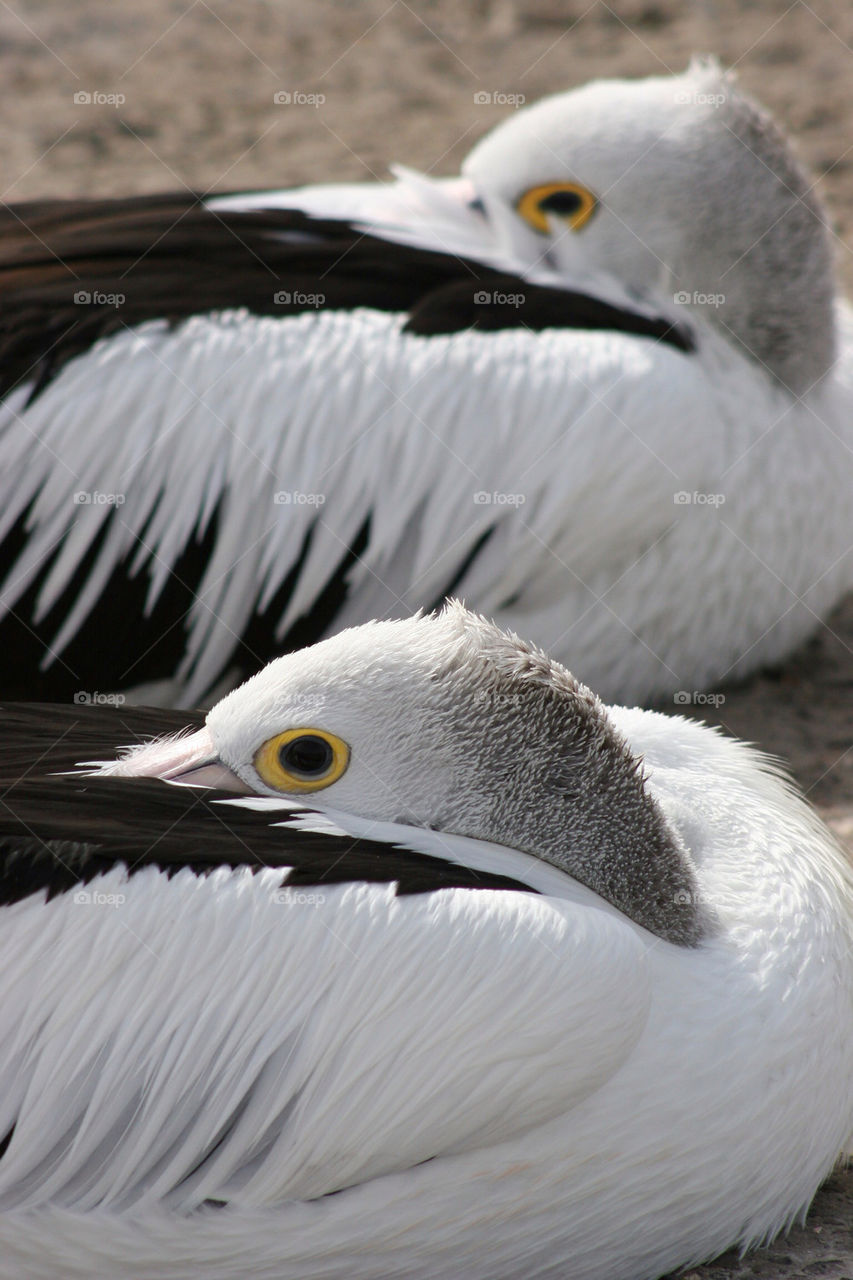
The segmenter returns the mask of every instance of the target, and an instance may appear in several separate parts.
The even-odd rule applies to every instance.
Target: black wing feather
[[[86,201],[44,201],[19,205],[0,218],[0,396],[22,381],[33,381],[32,398],[45,388],[69,360],[118,329],[158,318],[175,324],[194,315],[243,306],[260,315],[287,316],[314,306],[308,299],[322,293],[326,309],[370,308],[408,313],[408,332],[422,335],[446,334],[473,327],[492,330],[524,326],[536,330],[553,327],[618,330],[669,344],[686,353],[693,349],[693,339],[686,326],[602,303],[590,295],[536,286],[467,258],[389,242],[342,220],[313,219],[298,210],[258,209],[213,211],[196,196],[157,195]],[[474,303],[481,293],[523,295],[519,306]],[[122,295],[122,305],[74,302],[78,294]]]
[[[200,875],[222,866],[291,869],[281,878],[288,886],[311,887],[352,882],[394,883],[401,894],[422,893],[452,887],[533,891],[524,883],[379,841],[271,825],[289,821],[285,810],[271,814],[214,803],[228,797],[225,792],[177,787],[154,779],[60,776],[81,761],[113,758],[117,745],[143,741],[154,735],[201,726],[202,714],[140,708],[66,707],[43,704],[7,704],[0,709],[4,728],[0,741],[0,903],[9,904],[44,890],[49,898],[75,889],[121,864],[130,876],[151,865],[170,875],[186,867]]]

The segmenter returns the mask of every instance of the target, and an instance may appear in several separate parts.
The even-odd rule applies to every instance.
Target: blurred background
[[[693,0],[419,0],[308,0],[143,0],[133,5],[112,0],[4,0],[0,7],[0,79],[4,117],[0,145],[0,191],[5,202],[41,196],[149,192],[185,185],[201,191],[291,185],[322,178],[373,179],[395,159],[436,174],[453,173],[475,139],[513,108],[505,100],[531,100],[599,76],[664,74],[683,69],[692,52],[715,52],[794,134],[831,207],[842,243],[853,239],[853,6],[833,0]],[[849,250],[844,250],[842,268],[853,284]]]

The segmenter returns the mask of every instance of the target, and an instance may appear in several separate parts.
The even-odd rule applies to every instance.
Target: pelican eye
[[[565,220],[573,231],[578,230],[588,222],[597,206],[597,200],[593,193],[579,184],[568,182],[542,184],[526,191],[518,200],[516,206],[518,213],[536,231],[545,234],[549,233],[548,216],[556,216]]]
[[[325,777],[331,769],[334,759],[333,749],[326,739],[314,734],[307,734],[291,740],[279,747],[278,762],[283,769],[295,775],[308,779],[316,779]]]
[[[540,201],[538,207],[542,212],[551,213],[563,217],[571,218],[583,208],[583,199],[579,192],[572,190],[563,190],[554,192]]]
[[[285,731],[269,739],[256,751],[253,762],[257,773],[265,784],[277,790],[301,793],[319,790],[328,786],[340,778],[348,766],[350,754],[348,745],[336,735],[318,728],[298,728]]]

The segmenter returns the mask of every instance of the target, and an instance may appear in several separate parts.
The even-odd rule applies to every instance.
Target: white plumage
[[[57,605],[99,529],[107,534],[45,650],[48,664],[79,634],[117,567],[148,578],[147,605],[153,609],[182,552],[217,513],[214,545],[196,587],[181,655],[148,694],[188,706],[271,653],[236,651],[256,615],[271,604],[298,564],[298,574],[273,626],[272,651],[311,609],[369,519],[367,542],[346,572],[348,595],[319,631],[430,606],[449,589],[549,648],[607,698],[645,702],[733,678],[780,659],[807,636],[853,582],[851,558],[851,338],[847,308],[834,297],[829,236],[810,186],[772,125],[714,66],[695,64],[680,78],[595,84],[520,112],[476,147],[460,180],[431,181],[403,170],[389,187],[330,186],[211,200],[215,213],[273,207],[344,219],[385,240],[473,258],[528,283],[581,290],[635,315],[656,316],[688,327],[693,353],[633,333],[560,327],[412,334],[397,311],[321,308],[278,319],[241,310],[199,315],[171,329],[159,320],[120,330],[69,362],[29,406],[25,386],[8,396],[0,437],[3,530],[29,510],[27,542],[10,566],[1,604],[15,611],[28,587],[38,587],[30,626]],[[545,231],[534,231],[518,210],[521,195],[547,182],[582,185],[596,195],[595,213],[578,229],[545,210]],[[130,651],[118,674],[123,688],[137,685],[144,653]],[[74,504],[74,493],[121,495],[122,503]],[[180,615],[162,625],[179,635]]]
[[[159,1279],[454,1277],[643,1280],[773,1234],[804,1210],[853,1129],[853,880],[842,854],[805,804],[761,756],[701,725],[637,710],[604,707],[548,658],[456,607],[439,616],[366,626],[277,661],[217,706],[195,738],[147,746],[106,770],[116,778],[217,767],[255,797],[220,804],[222,820],[245,805],[288,823],[305,799],[271,783],[262,744],[294,729],[343,740],[350,754],[340,777],[314,794],[296,828],[350,833],[514,877],[539,892],[455,889],[397,898],[392,886],[350,884],[289,889],[279,870],[219,869],[206,877],[119,868],[47,903],[37,894],[5,909],[0,949],[4,994],[0,1042],[0,1132],[16,1127],[0,1165],[0,1276]],[[690,888],[660,897],[672,869]],[[664,934],[690,927],[693,941],[677,945]],[[620,911],[604,895],[631,884]],[[653,933],[631,917],[651,910]],[[654,841],[636,841],[644,822]]]

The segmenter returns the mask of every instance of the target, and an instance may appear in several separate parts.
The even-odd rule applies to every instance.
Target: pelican
[[[766,757],[702,724],[606,704],[542,651],[454,603],[436,615],[368,623],[276,660],[180,732],[150,738],[150,728],[175,729],[176,713],[26,704],[4,708],[0,976],[0,1278],[182,1280],[404,1278],[643,1280],[769,1239],[801,1215],[853,1135],[853,890],[849,864],[805,802]]]
[[[276,655],[373,617],[404,617],[454,594],[547,648],[607,699],[648,705],[777,663],[816,629],[853,582],[850,503],[853,468],[850,311],[837,294],[830,229],[811,182],[774,124],[713,61],[694,61],[683,75],[596,82],[516,111],[476,145],[456,178],[433,179],[398,167],[393,181],[202,197],[166,196],[33,203],[0,222],[0,642],[7,657],[0,694],[64,700],[91,688],[179,706],[207,705]]]

